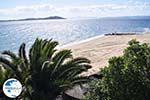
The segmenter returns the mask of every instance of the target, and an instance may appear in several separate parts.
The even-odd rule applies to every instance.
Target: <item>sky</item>
[[[150,14],[150,0],[1,0],[0,5],[0,18],[1,20],[6,19],[12,19],[29,18],[33,17],[31,18],[54,16],[59,16],[67,18],[80,18],[99,17],[105,17],[124,16],[149,16]]]

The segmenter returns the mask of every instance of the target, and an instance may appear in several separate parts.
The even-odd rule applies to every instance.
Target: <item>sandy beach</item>
[[[75,57],[78,56],[85,57],[91,60],[91,63],[93,67],[87,72],[82,74],[87,75],[89,75],[94,74],[98,72],[99,72],[100,68],[102,68],[108,65],[108,59],[114,56],[119,56],[123,54],[123,50],[127,47],[128,41],[130,41],[132,39],[136,39],[142,43],[150,43],[150,34],[143,34],[139,35],[120,35],[122,36],[117,35],[107,36],[103,36],[96,38],[90,39],[87,41],[77,43],[63,47],[63,48],[67,49],[71,49]]]

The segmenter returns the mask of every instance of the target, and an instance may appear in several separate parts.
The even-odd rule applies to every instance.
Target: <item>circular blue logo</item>
[[[6,80],[4,84],[3,85],[3,91],[6,96],[10,98],[15,98],[21,94],[22,90],[22,86],[20,82],[16,79],[12,79],[14,78]]]

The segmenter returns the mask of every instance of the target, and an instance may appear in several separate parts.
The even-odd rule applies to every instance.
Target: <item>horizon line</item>
[[[22,20],[26,21],[31,19],[32,21],[32,19],[35,20],[35,19],[38,20],[42,20],[43,19],[44,21],[44,18],[53,17],[59,17],[63,19],[86,19],[99,18],[111,18],[124,17],[150,17],[150,15],[133,15],[119,16],[104,16],[90,17],[79,17],[81,16],[75,17],[67,17],[57,16],[53,15],[55,16],[40,17],[32,17],[18,18],[14,19],[16,18],[2,19],[0,19],[0,21],[24,21]],[[46,19],[45,18],[45,20],[46,20]],[[48,20],[48,19],[47,18],[47,20]],[[49,18],[49,20],[50,20],[50,19]],[[51,18],[51,20],[52,20],[52,19]],[[55,19],[54,18],[54,20],[55,20]],[[56,20],[57,20],[57,19],[56,18]]]

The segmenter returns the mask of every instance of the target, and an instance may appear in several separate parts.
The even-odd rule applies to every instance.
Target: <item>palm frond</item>
[[[88,64],[90,64],[91,63],[89,59],[81,57],[76,57],[78,58],[75,58],[67,62],[66,64],[67,66],[70,62],[72,65],[81,64],[85,64],[83,63]]]
[[[20,46],[19,51],[19,56],[23,61],[25,64],[26,65],[28,65],[28,60],[26,54],[25,47],[25,43],[24,43]]]
[[[18,58],[13,52],[9,51],[3,51],[2,54],[5,55],[9,55],[7,56],[11,57],[11,59],[17,60]]]
[[[75,85],[77,84],[81,84],[85,83],[89,81],[89,78],[85,76],[84,77],[82,76],[83,77],[79,76],[81,77],[76,77],[71,80],[71,83]]]
[[[54,66],[52,73],[52,74],[62,66],[60,65],[64,63],[63,62],[67,59],[72,57],[71,51],[69,50],[63,50],[59,52],[53,57],[52,61],[54,62],[53,66]]]
[[[55,48],[58,44],[58,42],[49,40],[49,41],[44,40],[44,43],[42,43],[42,55],[46,57],[47,58],[51,58],[53,54],[56,50]]]
[[[36,39],[36,40],[32,46],[29,51],[29,58],[31,67],[30,65],[30,67],[33,72],[36,68],[36,70],[40,70],[39,66],[40,67],[42,67],[42,64],[40,64],[40,60],[41,54],[40,56],[41,49],[41,45],[40,47],[41,43],[39,39]],[[42,60],[42,59],[41,58],[41,60]]]
[[[15,64],[14,66],[13,63],[12,63],[7,59],[3,57],[0,57],[0,64],[2,64],[3,66],[3,64],[8,66],[9,67],[14,71],[16,70]]]
[[[90,63],[88,59],[84,58],[74,58],[76,59],[72,59],[67,61],[63,64],[59,66],[59,69],[58,67],[56,71],[55,69],[55,74],[54,72],[52,77],[56,79],[62,78],[66,77],[64,78],[74,77],[79,74],[80,74],[85,71],[86,71],[91,68],[91,65],[88,63]]]
[[[80,74],[85,71],[86,71],[91,68],[91,65],[86,64],[84,65],[75,65],[77,66],[73,65],[75,66],[70,66],[70,68],[67,64],[67,66],[62,66],[57,72],[56,74],[55,72],[55,77],[57,74],[57,78],[61,78],[66,77],[67,74],[70,78],[70,74],[69,76],[70,73],[72,78],[73,77],[79,74]],[[72,76],[73,74],[74,76]],[[80,72],[79,73],[79,71],[80,71]],[[75,73],[76,73],[76,74],[75,75]]]
[[[20,79],[20,74],[18,70],[17,66],[16,66],[11,62],[5,58],[1,57],[0,58],[0,64],[5,67],[5,68],[9,70],[10,68],[12,70],[12,74],[13,73],[19,77]]]

